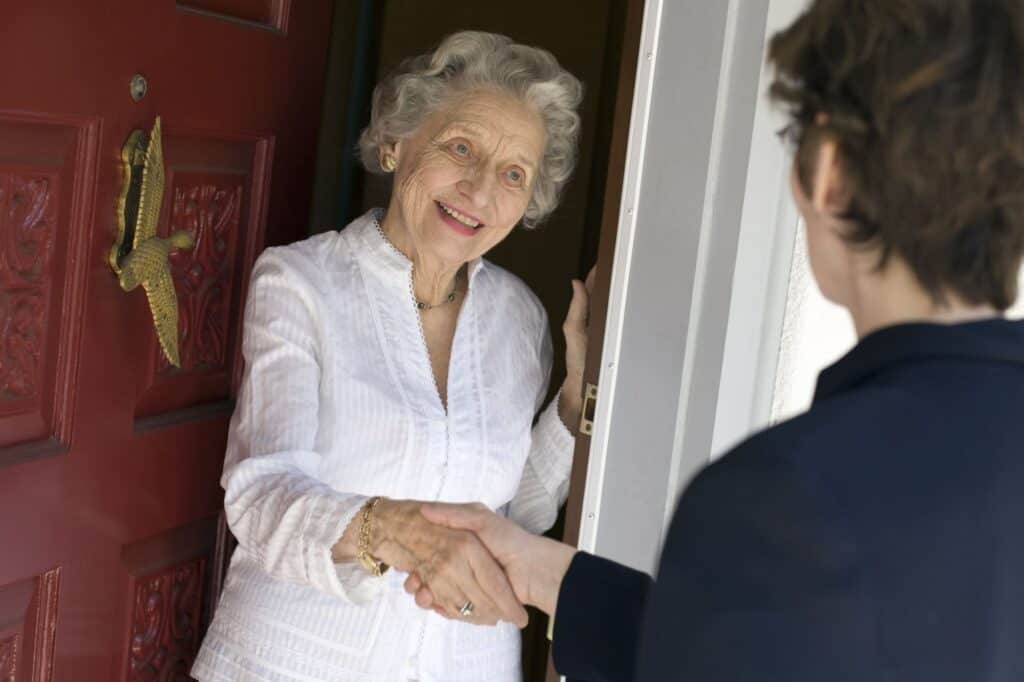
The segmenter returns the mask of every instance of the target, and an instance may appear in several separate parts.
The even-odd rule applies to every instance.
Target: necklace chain
[[[458,275],[457,275],[451,292],[440,303],[432,304],[419,300],[415,295],[410,282],[410,292],[414,305],[418,311],[425,312],[437,308],[442,307],[455,301],[458,291]],[[379,234],[389,246],[398,253],[401,253],[391,242],[384,232],[380,222],[375,216],[374,218],[374,224]]]
[[[415,307],[420,311],[426,311],[441,307],[451,303],[455,300],[458,290],[456,285],[442,302],[435,304],[431,304],[421,301],[414,296]]]

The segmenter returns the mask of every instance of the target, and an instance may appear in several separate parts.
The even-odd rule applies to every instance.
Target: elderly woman
[[[472,534],[432,525],[418,512],[422,501],[480,502],[538,533],[550,528],[566,495],[574,436],[565,425],[577,423],[585,337],[586,289],[577,280],[566,326],[568,375],[557,399],[535,419],[548,389],[552,355],[548,321],[539,300],[517,277],[481,258],[520,223],[531,228],[550,214],[575,164],[581,86],[549,53],[493,34],[465,32],[448,37],[433,53],[408,60],[374,92],[372,118],[359,143],[366,168],[394,175],[388,210],[373,210],[340,231],[264,252],[254,269],[244,327],[246,373],[231,427],[223,479],[227,519],[238,542],[218,608],[191,674],[200,680],[326,681],[419,680],[511,681],[520,679],[519,629],[527,618],[498,565]],[[401,587],[412,570],[431,579],[437,598],[435,612],[420,611]]]
[[[791,189],[807,227],[808,255],[823,295],[848,310],[860,340],[854,349],[820,375],[813,405],[806,414],[757,434],[700,473],[684,492],[665,539],[657,580],[544,538],[537,538],[475,506],[424,508],[430,519],[476,530],[502,563],[522,599],[556,613],[553,656],[559,673],[586,680],[796,682],[846,681],[1013,682],[1024,680],[1024,494],[1024,324],[1001,315],[1016,299],[1024,246],[1024,2],[1009,0],[816,0],[794,24],[774,38],[769,54],[778,74],[772,93],[787,106],[796,153]],[[427,606],[431,589],[411,575],[409,589]]]

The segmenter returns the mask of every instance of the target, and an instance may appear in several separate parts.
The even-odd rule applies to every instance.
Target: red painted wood
[[[29,169],[0,169],[0,280],[6,293],[0,313],[0,412],[11,414],[23,413],[30,404],[37,403],[43,391],[49,311],[51,306],[56,233],[56,216],[60,191],[58,173]]]
[[[171,0],[47,0],[6,0],[0,54],[5,83],[0,91],[0,680],[83,682],[172,678],[188,668],[209,610],[226,424],[241,369],[238,327],[251,262],[264,246],[305,236],[331,3],[327,0],[188,3],[270,25],[273,31],[184,9]],[[185,367],[173,371],[161,365],[143,292],[123,293],[106,263],[114,232],[121,146],[133,128],[150,129],[157,114],[163,118],[168,183],[161,229],[190,229],[200,238],[196,252],[174,256],[173,271],[179,286]],[[135,72],[146,75],[150,91],[139,103],[129,98],[129,81]]]
[[[231,319],[231,298],[236,285],[233,273],[237,266],[237,244],[240,240],[243,187],[243,179],[206,174],[188,174],[178,173],[171,186],[171,203],[170,232],[181,230],[191,234],[195,243],[194,249],[176,252],[170,256],[172,275],[179,300],[180,370],[189,373],[223,370],[227,367]],[[160,352],[158,373],[167,374],[177,371]]]
[[[129,682],[146,682],[161,678],[171,671],[171,680],[186,677],[200,641],[204,575],[208,564],[205,556],[168,567],[132,582],[132,602],[130,648],[126,677]]]
[[[247,21],[263,25],[276,30],[284,30],[291,0],[178,0],[178,6],[184,9],[210,13],[230,20]]]
[[[202,132],[187,131],[164,136],[167,182],[161,233],[167,235],[176,230],[187,230],[196,240],[195,248],[171,255],[171,269],[179,299],[179,344],[182,368],[171,368],[164,358],[154,335],[150,341],[150,353],[145,370],[139,374],[138,428],[148,428],[154,419],[164,422],[176,412],[228,400],[242,364],[237,353],[237,333],[243,309],[242,292],[256,245],[261,243],[266,218],[265,203],[272,145],[270,139],[212,139]],[[150,311],[143,305],[136,310],[142,325]],[[193,418],[185,412],[179,418]]]
[[[67,226],[81,223],[88,206],[84,185],[74,180],[88,178],[89,148],[95,147],[96,123],[20,114],[0,119],[0,319],[0,465],[58,451],[60,442],[68,440],[71,416],[68,406],[68,378],[74,371],[78,359],[68,351],[77,341],[79,326],[68,323],[62,336],[50,331],[62,321],[73,316],[83,272],[70,272],[68,254],[83,243],[83,236]]]
[[[51,679],[60,577],[60,569],[53,569],[40,575],[0,588],[0,667],[0,682],[40,682]]]

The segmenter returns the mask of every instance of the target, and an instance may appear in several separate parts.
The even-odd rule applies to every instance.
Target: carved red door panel
[[[226,428],[241,370],[239,327],[249,271],[262,247],[303,237],[306,231],[331,0],[90,0],[5,0],[0,11],[0,297],[0,682],[185,679],[210,610],[222,493],[219,488]],[[166,186],[158,232],[189,231],[196,248],[171,254],[170,267],[179,302],[180,368],[171,367],[161,355],[144,293],[123,293],[106,260],[115,235],[121,147],[133,129],[149,130],[158,114],[163,120]],[[143,74],[149,88],[137,102],[128,91],[134,74]]]
[[[237,335],[242,300],[241,293],[258,245],[262,243],[266,214],[265,201],[273,143],[269,138],[210,140],[195,134],[176,134],[172,127],[164,133],[165,164],[167,177],[163,214],[158,232],[165,236],[180,229],[189,232],[196,242],[192,249],[173,252],[170,257],[171,272],[178,296],[180,369],[171,366],[161,351],[155,334],[148,338],[148,353],[138,377],[137,427],[142,431],[186,416],[181,410],[194,411],[198,404],[205,411],[230,408],[230,394],[241,368]],[[145,304],[137,307],[138,327],[146,328],[149,312]]]

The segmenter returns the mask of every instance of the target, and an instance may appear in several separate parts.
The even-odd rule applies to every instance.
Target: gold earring
[[[397,164],[395,158],[389,154],[384,156],[381,164],[383,169],[387,172],[393,172],[396,168]]]

